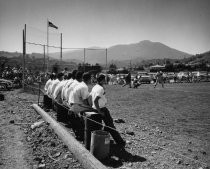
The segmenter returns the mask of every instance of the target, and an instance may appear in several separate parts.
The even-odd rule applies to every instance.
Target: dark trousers
[[[102,116],[102,120],[104,121],[105,125],[104,130],[109,132],[113,138],[116,143],[119,144],[123,144],[124,142],[124,141],[120,135],[121,134],[117,131],[115,126],[114,125],[113,120],[108,109],[105,107],[104,107],[100,109],[104,114],[104,116]],[[107,126],[109,127],[106,127]]]
[[[55,102],[57,115],[57,121],[64,122],[64,123],[68,123],[69,120],[68,117],[69,119],[68,114],[68,108],[61,104],[57,102]]]
[[[49,96],[48,98],[48,95],[44,95],[43,102],[44,106],[48,109],[51,109],[52,107],[52,100]]]

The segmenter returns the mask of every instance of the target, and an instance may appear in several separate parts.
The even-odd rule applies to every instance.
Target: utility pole
[[[62,65],[62,34],[61,32],[61,37],[60,38],[61,42],[60,53],[60,69],[62,67],[61,63]]]
[[[47,18],[47,73],[49,69],[49,21]]]
[[[25,87],[25,83],[24,85],[25,77],[24,79],[25,74],[24,69],[25,65],[24,61],[25,63],[25,32],[23,28],[23,60],[22,65],[23,63],[22,73],[23,71],[22,78],[22,86],[24,91]]]
[[[85,61],[86,63],[85,59],[86,51],[84,47],[84,73],[85,71]]]
[[[23,32],[23,74],[22,79],[23,91],[25,88],[25,64],[26,50],[26,24],[25,24]]]
[[[43,70],[46,74],[45,69],[45,45],[43,45],[44,58],[44,63]]]

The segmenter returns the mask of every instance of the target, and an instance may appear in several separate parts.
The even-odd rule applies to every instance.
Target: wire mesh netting
[[[93,66],[100,67],[100,70],[107,68],[107,50],[100,48],[78,48],[64,47],[60,44],[62,44],[62,35],[58,31],[53,29],[48,31],[48,37],[47,32],[27,25],[26,46],[26,50],[27,54],[25,62],[27,68],[31,68],[39,70],[48,71],[52,71],[55,66],[60,70],[64,68],[68,68],[68,70],[72,70],[78,67],[80,70],[87,71],[91,70]],[[38,67],[37,65],[38,62]]]

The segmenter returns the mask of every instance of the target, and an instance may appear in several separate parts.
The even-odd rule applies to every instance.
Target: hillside
[[[161,43],[157,42],[152,42],[148,40],[147,40],[137,43],[125,45],[118,45],[108,48],[107,55],[108,63],[116,63],[119,65],[125,65],[131,61],[129,60],[133,60],[135,63],[139,63],[143,60],[152,59],[161,59],[165,58],[176,59],[182,59],[190,56],[190,54],[185,53],[169,47]],[[93,64],[97,63],[104,64],[106,63],[106,51],[99,48],[101,50],[90,50],[86,49],[86,62]],[[72,51],[68,52],[68,51],[63,53],[63,58],[64,60],[69,59],[73,59],[82,60],[83,62],[84,54],[84,50],[79,50],[74,52]],[[59,53],[51,55],[54,58],[59,58]]]
[[[198,54],[191,56],[192,57],[182,59],[181,62],[193,64],[201,63],[205,62],[204,63],[208,62],[206,63],[210,63],[210,51],[200,54]]]
[[[108,66],[112,63],[119,67],[128,67],[130,66],[150,64],[165,63],[166,59],[172,63],[178,60],[183,63],[187,63],[194,64],[201,62],[206,62],[210,63],[210,51],[201,54],[191,55],[171,48],[165,45],[158,42],[144,41],[135,44],[123,45],[118,45],[108,48],[107,52]],[[87,63],[93,64],[98,63],[104,66],[106,63],[106,51],[100,48],[94,47],[94,49],[101,49],[99,50],[92,50],[86,49],[85,54],[86,54],[85,61]],[[67,62],[75,65],[79,63],[84,63],[84,50],[78,50],[76,51],[69,51],[63,52],[63,61],[66,63],[62,65],[68,65]],[[0,55],[12,59],[10,58],[16,57],[17,63],[21,64],[22,63],[21,59],[22,53],[0,51]],[[50,53],[50,59],[52,63],[59,62],[58,59],[60,59],[60,53]],[[34,63],[38,63],[31,60],[43,58],[43,55],[38,53],[33,53],[28,55],[32,59],[28,59]]]
[[[22,54],[23,53],[15,52],[10,52],[4,51],[0,51],[0,57],[3,56],[8,58],[17,57],[21,56]]]

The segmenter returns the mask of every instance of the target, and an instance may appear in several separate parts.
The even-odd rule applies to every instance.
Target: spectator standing
[[[161,83],[163,89],[164,87],[163,75],[162,71],[158,71],[156,75],[156,81],[154,87],[155,89],[158,83]]]
[[[138,78],[138,76],[137,74],[133,81],[133,88],[139,88],[137,87],[141,85],[141,84]]]
[[[125,85],[124,83],[123,87],[127,85],[129,85],[129,88],[131,88],[131,73],[129,72],[125,78]]]

